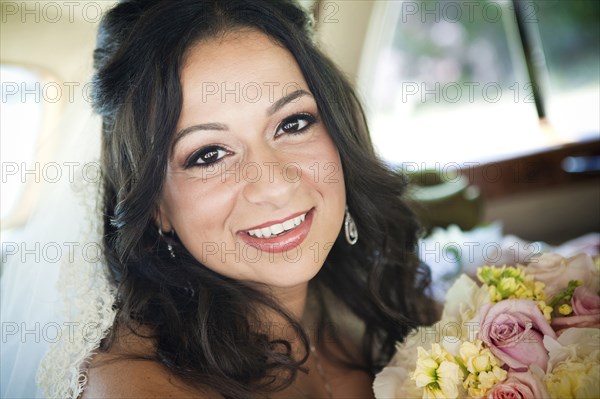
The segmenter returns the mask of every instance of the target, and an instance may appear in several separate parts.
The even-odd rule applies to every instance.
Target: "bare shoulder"
[[[122,360],[114,360],[89,369],[88,382],[80,399],[119,398],[127,399],[140,398],[192,398],[211,399],[221,398],[221,396],[208,390],[202,391],[192,388],[177,380],[172,376],[160,365],[154,362],[148,361]]]
[[[152,344],[146,340],[132,335],[126,336],[128,344],[126,349],[122,343],[113,345],[108,353],[98,353],[93,357],[88,370],[88,380],[79,399],[121,398],[125,399],[144,398],[176,398],[223,399],[221,395],[208,388],[202,389],[191,387],[175,377],[165,366],[150,360],[127,358],[126,355],[142,355],[153,348]]]

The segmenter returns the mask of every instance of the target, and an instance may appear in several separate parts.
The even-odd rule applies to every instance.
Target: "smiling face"
[[[203,41],[189,50],[181,74],[183,97],[182,109],[176,132],[173,137],[167,173],[161,196],[159,221],[164,232],[174,229],[182,243],[195,258],[217,273],[240,280],[264,283],[274,287],[293,287],[307,282],[318,272],[341,228],[345,206],[345,187],[339,154],[320,119],[318,108],[298,65],[291,53],[262,33],[250,30],[239,30],[209,41]]]

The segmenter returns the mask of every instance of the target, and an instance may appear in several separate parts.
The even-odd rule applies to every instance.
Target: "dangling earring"
[[[351,245],[355,245],[358,239],[358,232],[357,227],[354,220],[351,215],[348,209],[348,206],[346,206],[344,226],[345,231],[345,235],[346,241]]]
[[[158,231],[158,232],[161,238],[163,238],[167,244],[167,247],[170,254],[171,258],[175,258],[175,254],[173,248],[173,247],[171,244],[164,236],[161,228],[159,226]]]

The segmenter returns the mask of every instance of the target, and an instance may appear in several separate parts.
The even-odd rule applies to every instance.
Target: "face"
[[[196,259],[217,273],[239,280],[263,283],[275,287],[291,287],[306,283],[318,272],[341,229],[345,207],[345,188],[339,154],[321,120],[316,103],[293,56],[262,33],[246,30],[229,33],[222,37],[202,42],[189,50],[181,74],[183,97],[182,111],[172,142],[166,178],[161,198],[159,220],[163,231],[174,230],[183,244]]]

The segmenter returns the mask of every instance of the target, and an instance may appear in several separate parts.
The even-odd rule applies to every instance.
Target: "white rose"
[[[374,394],[377,399],[399,398],[406,397],[413,397],[417,398],[422,396],[422,389],[416,386],[415,382],[411,380],[410,375],[414,370],[416,366],[418,355],[417,347],[421,346],[425,347],[429,347],[434,340],[434,335],[425,335],[423,329],[435,327],[424,327],[416,330],[407,336],[404,343],[397,345],[397,352],[388,365],[381,372],[376,375],[373,385]]]
[[[475,326],[474,320],[482,306],[490,303],[490,297],[488,291],[484,286],[480,287],[470,278],[464,274],[459,277],[448,291],[446,295],[446,299],[441,321],[443,332],[446,335],[458,338],[460,341],[456,347],[460,346],[460,342],[469,341],[474,341]],[[444,347],[454,355],[459,354],[451,348],[450,342],[445,342]],[[460,326],[460,331],[455,331],[454,325]]]
[[[548,336],[544,337],[544,344],[549,353],[549,360],[546,375],[544,380],[549,392],[553,398],[567,399],[572,398],[600,398],[600,381],[598,377],[600,373],[600,329],[594,328],[568,328],[555,340]]]

